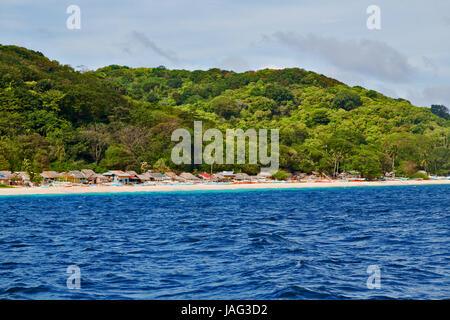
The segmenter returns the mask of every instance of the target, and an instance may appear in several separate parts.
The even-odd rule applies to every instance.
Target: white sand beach
[[[0,188],[0,196],[19,195],[33,195],[72,194],[111,193],[159,192],[190,191],[227,190],[250,189],[279,189],[302,188],[358,187],[365,186],[408,186],[435,185],[450,184],[450,180],[425,180],[421,181],[415,180],[409,180],[405,181],[387,181],[365,182],[343,182],[339,181],[323,182],[289,182],[250,183],[228,184],[203,184],[199,183],[190,185],[135,185],[113,186],[100,185],[92,186],[86,185],[86,186],[26,187]]]

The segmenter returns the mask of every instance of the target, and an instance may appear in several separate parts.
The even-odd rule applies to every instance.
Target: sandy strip
[[[424,185],[435,185],[450,184],[450,180],[429,180],[425,181],[398,181],[376,182],[313,182],[291,183],[260,183],[246,184],[210,185],[201,184],[187,185],[169,185],[147,186],[83,186],[64,187],[60,186],[56,187],[36,187],[26,188],[22,187],[8,188],[0,188],[0,196],[17,195],[31,195],[72,194],[101,193],[124,193],[147,192],[193,191],[222,190],[255,189],[275,189],[310,188],[343,187],[374,186],[393,186]]]

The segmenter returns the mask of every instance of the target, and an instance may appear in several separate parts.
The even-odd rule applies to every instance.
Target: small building
[[[184,178],[187,181],[199,181],[200,179],[192,174],[187,172],[184,172],[180,174],[180,177]]]
[[[140,183],[144,183],[150,181],[151,179],[149,173],[141,173],[143,174],[138,174],[136,175],[139,180]]]
[[[11,172],[9,171],[0,171],[0,184],[7,185],[11,185],[11,183],[12,177],[13,177]]]
[[[236,175],[235,173],[234,180],[239,181],[250,181],[250,176],[248,174],[244,173],[237,173]]]
[[[111,182],[118,183],[129,184],[130,182],[130,175],[123,171],[117,170],[111,170],[103,174],[103,176],[107,177],[108,181]]]
[[[129,175],[130,182],[135,183],[137,183],[141,181],[139,177],[138,178],[138,174],[134,171],[126,171],[125,173]]]
[[[165,178],[163,174],[156,172],[148,172],[148,176],[149,175],[151,181],[163,181],[164,179]]]
[[[14,172],[13,175],[12,179],[14,183],[14,184],[23,185],[30,185],[30,179],[29,175],[25,172]]]
[[[89,178],[87,178],[89,184],[102,184],[108,182],[108,178],[100,174],[94,173],[94,175],[90,175]]]
[[[186,181],[187,180],[179,176],[173,172],[167,172],[166,171],[165,176],[169,178],[173,181],[182,182]]]
[[[89,181],[90,177],[95,175],[96,174],[93,170],[89,169],[82,169],[81,172],[88,181]]]
[[[229,180],[230,178],[224,176],[224,175],[220,173],[217,173],[213,174],[213,181],[220,182],[225,182]]]
[[[359,179],[361,178],[361,174],[357,171],[352,170],[352,171],[347,172],[343,172],[338,175],[339,178],[342,179]]]
[[[43,171],[40,175],[46,183],[51,183],[57,180],[61,175],[60,173],[53,171]]]
[[[88,180],[82,172],[77,170],[73,170],[75,171],[70,171],[66,173],[62,173],[59,177],[58,179],[61,180],[68,182],[80,184],[83,184],[88,182]]]
[[[230,177],[230,178],[234,177],[234,172],[232,171],[223,171],[221,174],[225,177]]]
[[[209,180],[213,179],[213,176],[209,174],[205,173],[200,173],[196,175],[201,179],[205,180]]]

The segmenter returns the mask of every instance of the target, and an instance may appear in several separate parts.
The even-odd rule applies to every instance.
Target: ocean
[[[270,190],[172,192],[166,193],[45,196],[0,196],[0,299],[450,299],[450,185],[429,186],[365,187]]]

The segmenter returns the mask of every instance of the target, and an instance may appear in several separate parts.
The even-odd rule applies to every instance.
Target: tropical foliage
[[[134,69],[124,66],[113,65],[89,72],[79,72],[70,67],[48,59],[40,53],[15,46],[0,46],[0,170],[24,170],[24,166],[36,172],[48,169],[63,171],[86,168],[102,171],[109,169],[130,169],[140,171],[153,165],[163,170],[211,170],[209,165],[174,165],[171,160],[171,133],[178,128],[193,129],[193,120],[202,120],[204,130],[214,127],[224,131],[228,128],[280,129],[280,166],[285,171],[322,172],[333,176],[342,171],[357,170],[369,179],[394,170],[399,174],[413,176],[420,170],[438,174],[450,174],[450,117],[446,106],[416,107],[406,100],[389,98],[375,91],[357,87],[351,87],[325,76],[295,68],[280,70],[263,70],[240,73],[217,69],[203,71],[169,70],[164,67]],[[214,165],[214,171],[229,170],[256,173],[260,169],[254,165]]]

